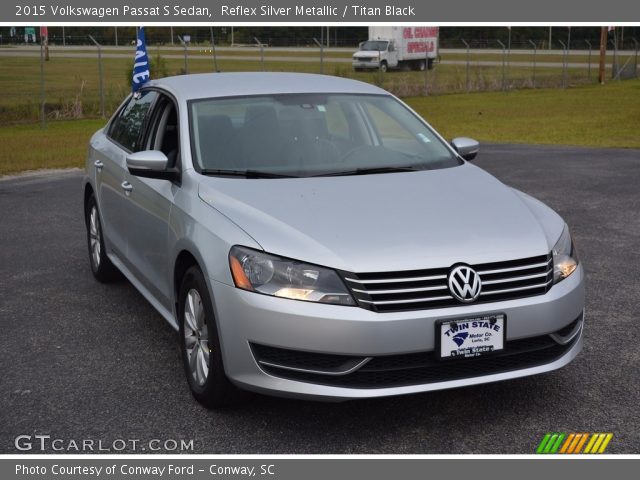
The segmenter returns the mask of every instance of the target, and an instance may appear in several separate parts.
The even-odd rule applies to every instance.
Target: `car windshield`
[[[366,41],[361,44],[360,49],[362,51],[387,51],[388,41],[377,41],[369,40],[371,41]]]
[[[318,94],[284,94],[273,95],[193,100],[189,108],[194,166],[201,173],[214,175],[303,177],[329,175],[377,173],[444,168],[460,165],[460,161],[434,132],[400,102],[388,95]]]

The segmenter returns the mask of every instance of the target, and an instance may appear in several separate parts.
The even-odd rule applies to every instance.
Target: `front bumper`
[[[513,300],[418,311],[378,313],[355,307],[344,307],[283,299],[249,292],[212,280],[211,284],[226,373],[230,380],[241,388],[275,395],[333,400],[397,395],[465,386],[504,380],[541,373],[560,368],[575,358],[582,346],[582,320],[572,340],[558,356],[528,367],[503,370],[499,372],[424,383],[376,388],[363,388],[339,386],[307,380],[302,381],[272,374],[258,364],[251,348],[251,344],[316,353],[349,356],[378,357],[432,352],[435,347],[435,321],[443,319],[472,317],[504,312],[507,318],[507,349],[510,341],[544,336],[559,331],[581,316],[584,309],[584,273],[581,265],[570,277],[551,288],[546,294]]]
[[[379,67],[379,62],[376,58],[375,60],[367,61],[352,61],[352,65],[354,69],[378,69]]]

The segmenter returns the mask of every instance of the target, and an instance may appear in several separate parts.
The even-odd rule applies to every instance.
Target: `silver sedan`
[[[107,124],[91,138],[83,183],[90,266],[98,281],[109,281],[124,275],[179,333],[186,379],[196,399],[210,408],[236,401],[238,388],[286,396],[339,400],[420,392],[510,379],[554,370],[568,364],[581,350],[584,312],[584,274],[565,221],[543,203],[502,183],[471,163],[478,151],[478,143],[465,137],[446,142],[415,112],[393,95],[369,84],[330,76],[276,73],[229,73],[179,76],[149,82],[140,93],[126,99]]]

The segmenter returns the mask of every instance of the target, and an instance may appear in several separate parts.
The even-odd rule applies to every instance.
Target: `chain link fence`
[[[173,46],[165,31],[147,35],[153,78],[179,74],[221,71],[279,71],[319,73],[357,79],[378,85],[401,97],[487,91],[508,91],[527,88],[565,88],[597,82],[598,73],[598,39],[574,40],[570,45],[559,39],[562,50],[545,50],[541,39],[506,43],[500,39],[455,39],[441,48],[439,61],[433,70],[418,71],[354,72],[350,59],[357,47],[339,47],[332,37],[327,48],[327,34],[303,39],[296,37],[295,46],[283,47],[273,46],[273,38],[255,35],[246,43],[238,44],[234,30],[234,47],[226,43],[231,33],[216,27],[212,43],[211,28],[207,39],[203,32],[191,37],[188,44],[181,44],[185,31],[176,29],[173,33]],[[134,47],[129,44],[136,34],[123,28],[118,34],[119,45],[104,43],[107,38],[102,28],[102,36],[90,34],[73,44],[71,40],[63,47],[50,38],[49,60],[43,62],[42,77],[40,48],[37,44],[6,47],[0,50],[0,64],[4,73],[0,78],[0,124],[41,121],[46,120],[104,117],[111,114],[129,91]],[[607,53],[607,78],[617,80],[638,77],[638,40],[627,37],[624,41],[633,48],[622,49],[610,44]],[[110,33],[115,39],[115,31],[113,26]],[[41,93],[45,96],[43,108]]]

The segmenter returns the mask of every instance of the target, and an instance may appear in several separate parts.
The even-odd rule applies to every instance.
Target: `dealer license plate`
[[[439,358],[464,358],[481,356],[505,349],[505,335],[506,319],[504,314],[495,314],[480,317],[450,320],[445,320],[437,323],[437,333],[439,340]]]

